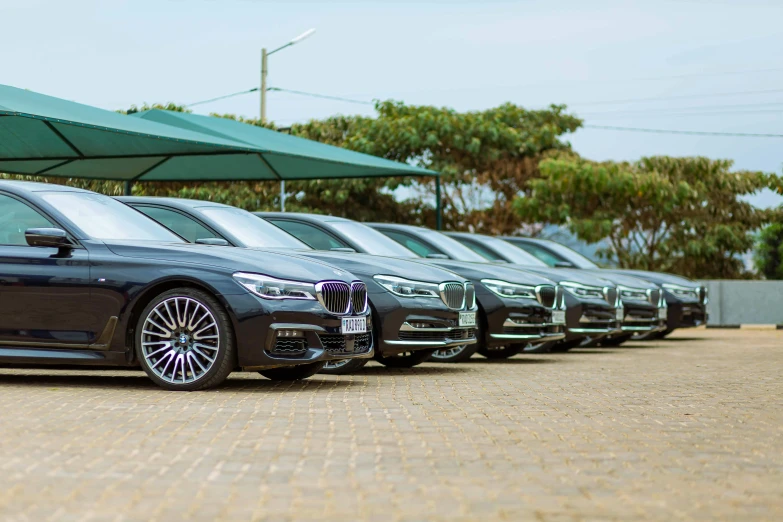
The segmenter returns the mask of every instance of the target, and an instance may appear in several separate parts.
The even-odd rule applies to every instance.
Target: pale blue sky
[[[483,109],[508,101],[529,107],[565,102],[589,124],[664,129],[783,134],[783,2],[755,0],[733,1],[491,1],[306,2],[163,0],[104,1],[0,0],[1,82],[114,110],[145,102],[192,102],[258,86],[260,47],[276,48],[312,26],[318,30],[312,37],[271,57],[269,85],[365,100],[395,98],[409,103],[443,105],[462,110]],[[782,172],[783,138],[750,138],[665,135],[583,129],[569,137],[576,151],[592,159],[632,159],[651,154],[702,155],[734,159],[738,168]],[[270,92],[268,116],[282,125],[340,113],[371,113],[368,106]],[[196,107],[195,113],[228,112],[246,116],[258,115],[259,103],[257,93]],[[613,104],[590,104],[594,102],[676,96],[681,98]],[[769,194],[755,200],[761,204],[777,203],[781,199]],[[776,91],[752,94],[712,95],[747,91]]]

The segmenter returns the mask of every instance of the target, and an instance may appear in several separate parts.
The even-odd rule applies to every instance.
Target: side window
[[[566,262],[566,260],[554,255],[548,251],[534,244],[518,242],[513,244],[519,247],[531,254],[548,265],[552,267],[561,262]]]
[[[328,233],[316,227],[309,224],[284,220],[279,220],[267,219],[269,221],[314,249],[319,250],[329,250],[333,248],[345,248],[349,246]]]
[[[26,204],[14,198],[0,194],[0,245],[15,245],[28,246],[24,235],[25,231],[30,228],[53,228],[54,226],[51,222]]]
[[[431,254],[442,254],[444,253],[419,240],[407,234],[392,230],[379,229],[380,232],[404,246],[418,255],[422,257],[426,257]]]
[[[156,207],[138,206],[133,207],[170,230],[186,239],[188,242],[193,243],[198,239],[213,238],[217,237],[217,235],[191,218],[175,211]]]
[[[458,241],[469,248],[476,253],[489,260],[494,261],[504,261],[504,259],[496,254],[492,251],[479,244],[461,237],[455,237]]]

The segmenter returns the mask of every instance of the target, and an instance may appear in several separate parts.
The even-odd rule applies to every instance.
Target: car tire
[[[525,346],[520,344],[512,344],[490,348],[483,347],[478,349],[477,352],[488,359],[493,359],[497,360],[502,359],[507,359],[516,355],[522,352]]]
[[[135,353],[142,368],[157,385],[172,391],[192,391],[208,389],[220,385],[236,367],[236,350],[233,330],[230,318],[217,299],[208,293],[194,288],[182,287],[164,292],[153,298],[140,314],[134,334]]]
[[[435,351],[432,355],[430,361],[433,362],[440,362],[453,363],[464,362],[470,359],[480,348],[479,343],[473,343],[475,344],[464,345]]]
[[[367,364],[368,359],[342,359],[344,360],[330,361],[326,362],[323,368],[320,372],[324,374],[339,375],[350,374],[360,370]]]
[[[406,352],[399,355],[387,356],[377,355],[376,360],[387,367],[394,368],[411,368],[429,360],[435,350],[427,349],[410,352]]]
[[[259,371],[258,373],[271,380],[278,381],[296,381],[306,379],[314,375],[322,370],[325,364],[324,362],[316,362],[292,366],[282,367]]]
[[[532,343],[525,346],[521,353],[528,354],[534,354],[551,353],[552,349],[557,343],[557,341],[549,341],[544,343],[532,344]]]
[[[631,339],[633,336],[633,334],[621,334],[613,337],[602,339],[600,342],[600,346],[605,347],[612,347],[619,346]]]

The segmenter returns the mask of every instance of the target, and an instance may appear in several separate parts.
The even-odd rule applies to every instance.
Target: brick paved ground
[[[0,370],[0,520],[135,520],[141,521],[206,520],[469,520],[693,519],[782,520],[783,512],[783,331],[698,330],[678,334],[671,340],[604,350],[583,350],[566,354],[520,357],[501,363],[479,360],[460,366],[433,364],[410,371],[390,371],[372,364],[363,374],[347,377],[318,376],[305,383],[279,384],[251,375],[236,375],[219,392],[170,393],[158,390],[140,374]]]

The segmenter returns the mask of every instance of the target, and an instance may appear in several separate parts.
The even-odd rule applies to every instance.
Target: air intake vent
[[[538,302],[547,308],[554,308],[556,304],[556,300],[557,292],[554,286],[543,285],[536,287],[536,293]]]
[[[329,312],[340,315],[348,313],[350,308],[351,294],[351,288],[347,283],[341,282],[333,282],[321,282],[316,285],[316,293],[319,301]]]
[[[365,284],[361,282],[355,282],[351,284],[351,300],[352,312],[355,314],[360,314],[364,313],[367,307],[367,292]]]
[[[458,310],[463,307],[465,300],[465,288],[463,284],[459,283],[442,283],[440,286],[440,293],[442,301],[451,309]]]
[[[617,291],[616,287],[604,287],[603,291],[606,302],[611,306],[615,306],[617,302]]]

